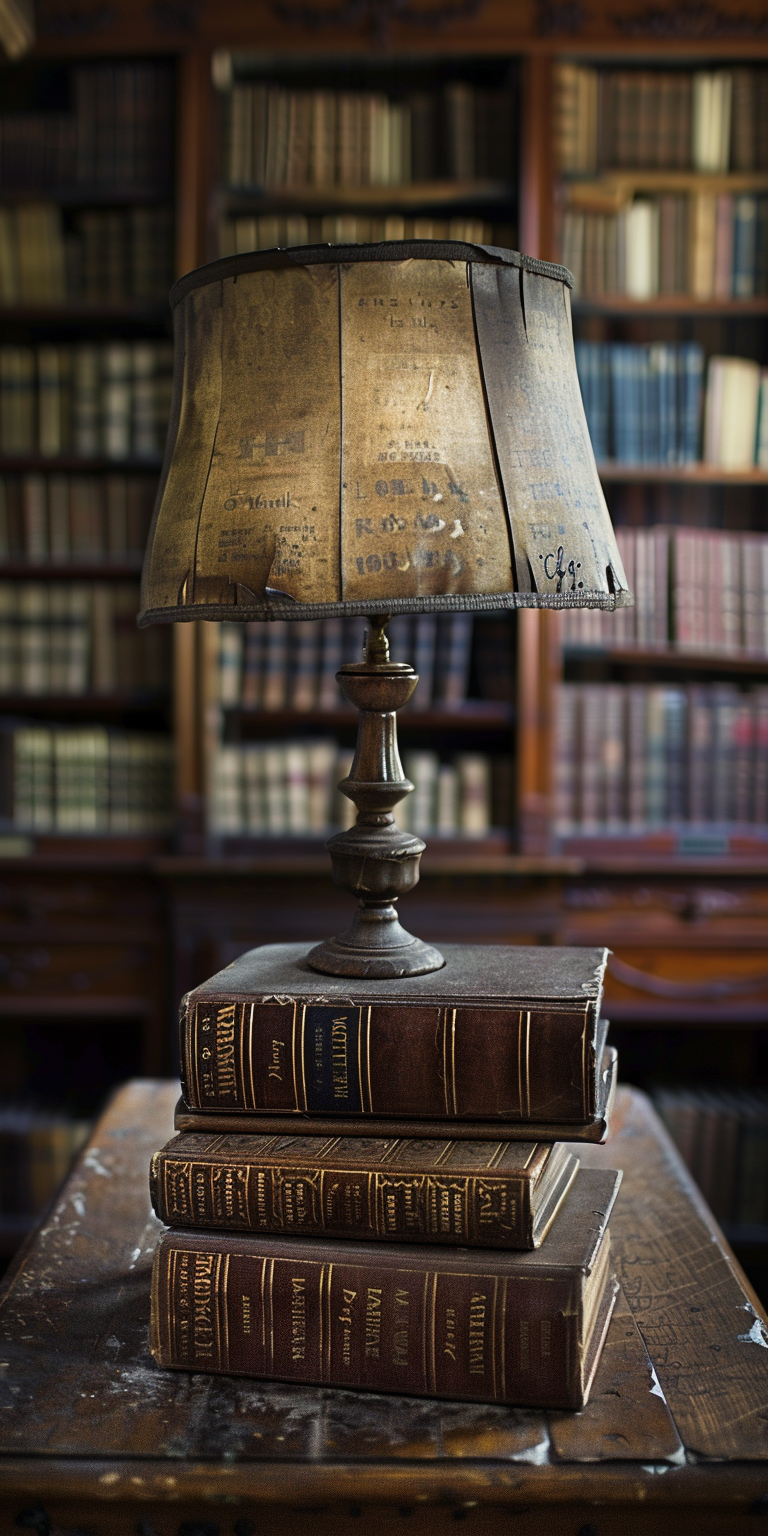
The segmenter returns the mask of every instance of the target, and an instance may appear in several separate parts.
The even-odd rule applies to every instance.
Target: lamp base
[[[399,922],[394,906],[388,902],[379,907],[369,905],[359,909],[350,927],[344,932],[314,947],[306,958],[312,968],[330,975],[375,979],[396,978],[420,975],[442,968],[445,962],[438,950],[408,933]]]
[[[360,710],[355,758],[348,777],[338,786],[359,809],[355,826],[329,840],[334,882],[358,897],[359,908],[348,930],[312,949],[306,958],[313,969],[335,976],[380,979],[421,975],[441,968],[445,963],[439,951],[409,934],[400,924],[393,901],[416,886],[424,844],[419,838],[397,829],[392,808],[414,788],[403,772],[398,753],[395,721],[396,711],[411,697],[419,678],[410,666],[390,661],[384,629],[388,618],[372,618],[364,662],[344,666],[336,676],[346,696]]]

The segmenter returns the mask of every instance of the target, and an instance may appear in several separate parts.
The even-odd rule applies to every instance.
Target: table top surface
[[[172,1500],[211,1493],[274,1502],[329,1497],[523,1502],[571,1497],[652,1503],[663,1486],[666,1503],[764,1499],[768,1453],[768,1339],[763,1312],[647,1099],[634,1090],[620,1089],[612,1137],[605,1147],[577,1147],[584,1164],[622,1168],[624,1178],[610,1226],[621,1292],[588,1406],[582,1413],[532,1411],[161,1371],[153,1363],[148,1344],[150,1268],[161,1226],[150,1209],[147,1174],[149,1157],[171,1134],[177,1083],[138,1081],[118,1091],[47,1219],[20,1256],[0,1298],[0,1490],[100,1490],[105,1498],[135,1498],[153,1488]]]

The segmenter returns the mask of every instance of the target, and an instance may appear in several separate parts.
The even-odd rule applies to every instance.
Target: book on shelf
[[[614,1171],[579,1170],[572,1190],[541,1248],[524,1253],[382,1244],[167,1231],[156,1250],[152,1281],[151,1346],[158,1365],[420,1395],[580,1409],[586,1402],[618,1288],[611,1271],[608,1221],[621,1176]],[[206,1298],[204,1322],[189,1327],[188,1297],[191,1292]],[[449,1347],[434,1348],[435,1339],[448,1340]]]
[[[748,358],[711,356],[705,368],[704,350],[696,343],[607,343],[576,341],[575,352],[581,392],[593,447],[598,461],[615,459],[626,465],[654,464],[658,466],[703,463],[729,471],[744,471],[765,463],[768,438],[768,372]]]
[[[514,101],[510,89],[453,81],[431,91],[408,93],[363,92],[294,89],[269,81],[237,81],[225,95],[226,111],[222,173],[225,185],[298,191],[316,188],[402,187],[418,181],[492,179],[508,182],[514,175]]]
[[[0,1105],[0,1217],[35,1217],[42,1213],[68,1173],[74,1159],[90,1132],[90,1122],[72,1117],[61,1111],[22,1102]]]
[[[557,692],[556,825],[559,835],[643,832],[666,826],[745,826],[768,834],[768,687],[743,690],[731,684],[703,684],[686,687],[641,684],[619,685],[565,683]]]
[[[635,606],[610,614],[592,610],[574,610],[561,614],[559,621],[563,644],[570,649],[646,649],[752,660],[768,658],[768,536],[760,533],[659,525],[651,528],[616,527],[617,544],[635,597]]]
[[[66,226],[62,209],[53,202],[0,207],[0,305],[53,306],[73,302],[122,305],[129,303],[164,303],[173,279],[173,216],[171,208],[139,207],[106,211],[97,209],[74,213],[71,227]]]
[[[356,1120],[362,1135],[371,1116],[439,1122],[486,1121],[503,1139],[506,1125],[526,1125],[545,1119],[584,1125],[594,1119],[600,1105],[605,1025],[599,1015],[608,951],[600,949],[444,946],[445,966],[439,972],[395,981],[318,979],[305,962],[310,944],[264,945],[244,955],[182,999],[179,1028],[182,1090],[187,1107],[202,1112],[249,1112],[257,1130],[261,1114],[331,1114]]]
[[[97,188],[121,193],[132,188],[168,192],[172,186],[174,166],[173,141],[173,66],[164,61],[147,60],[134,62],[117,61],[73,64],[69,70],[70,110],[19,110],[0,113],[0,190],[55,192]]]
[[[349,826],[355,821],[354,805],[336,789],[350,769],[352,753],[328,739],[308,739],[301,741],[222,744],[215,749],[210,766],[210,831],[217,836],[251,835],[262,836],[321,835],[334,826]],[[409,751],[403,754],[404,770],[416,789],[394,809],[397,825],[401,830],[482,839],[494,828],[511,827],[512,813],[510,787],[494,771],[495,761],[480,753],[451,753],[447,762],[435,751]],[[0,666],[2,634],[0,627]]]
[[[478,216],[456,215],[450,218],[435,218],[429,215],[406,217],[397,212],[380,216],[356,213],[331,213],[316,217],[298,213],[250,216],[222,217],[219,227],[219,255],[223,257],[246,252],[321,243],[357,244],[396,240],[444,240],[511,246],[515,243],[512,226],[508,224],[492,224]]]
[[[172,343],[163,341],[117,342],[32,347],[0,345],[0,453],[38,456],[52,459],[67,452],[86,458],[103,456],[115,460],[132,456],[153,461],[162,454],[170,408],[172,380]]]
[[[679,1088],[667,1087],[654,1091],[654,1104],[717,1220],[738,1225],[768,1227],[768,1095],[757,1090],[704,1086]]]
[[[403,1139],[187,1133],[178,1135],[152,1157],[150,1172],[151,1201],[158,1217],[168,1226],[287,1235],[496,1248],[532,1249],[540,1246],[570,1189],[580,1161],[564,1144]]]
[[[0,561],[15,560],[36,564],[108,563],[141,558],[149,531],[155,495],[155,481],[145,474],[72,475],[55,472],[0,476]]]
[[[290,623],[282,621],[219,625],[219,671],[217,691],[220,702],[226,708],[335,711],[346,708],[335,679],[341,662],[361,654],[365,624],[362,620],[327,620]],[[472,614],[419,615],[418,619],[395,617],[387,629],[393,659],[412,662],[420,678],[412,709],[458,709],[467,699],[474,628]]]
[[[637,302],[663,296],[690,296],[697,300],[746,300],[768,297],[768,197],[762,195],[701,192],[631,195],[616,213],[583,206],[581,198],[563,211],[561,230],[561,258],[574,275],[574,296],[595,299],[623,295]]]
[[[588,176],[603,170],[692,170],[707,174],[760,171],[768,168],[768,122],[765,103],[768,86],[768,70],[761,66],[710,70],[596,67],[563,61],[555,65],[553,122],[555,150],[559,169],[565,174]]]
[[[0,579],[0,693],[25,696],[103,694],[170,687],[171,654],[166,637],[137,631],[138,586],[130,582],[13,582]]]
[[[173,745],[168,737],[96,727],[70,727],[27,724],[5,720],[0,726],[0,817],[9,827],[33,833],[108,833],[121,834],[168,833],[173,823]]]

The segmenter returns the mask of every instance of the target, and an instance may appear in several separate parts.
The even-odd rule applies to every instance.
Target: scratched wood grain
[[[625,1179],[610,1223],[619,1279],[686,1449],[699,1457],[748,1460],[768,1458],[768,1334],[765,1316],[670,1140],[643,1094],[622,1092],[612,1136],[606,1147],[579,1147],[584,1164],[622,1168]]]
[[[555,1456],[568,1461],[596,1461],[635,1458],[643,1461],[680,1463],[684,1458],[684,1448],[626,1299],[620,1293],[587,1407],[579,1413],[553,1413],[548,1414],[552,1448]]]
[[[445,1403],[159,1371],[148,1351],[149,1270],[160,1226],[150,1209],[147,1182],[148,1156],[169,1136],[177,1084],[129,1084],[113,1102],[46,1224],[10,1276],[0,1307],[0,1458],[56,1458],[58,1465],[148,1463],[193,1477],[201,1465],[259,1464],[274,1479],[282,1467],[378,1467],[397,1497],[397,1467],[485,1469],[495,1487],[502,1467],[516,1465],[530,1474],[591,1461],[617,1466],[623,1460],[638,1468],[664,1462],[686,1478],[673,1418],[687,1446],[725,1457],[767,1456],[750,1413],[742,1435],[735,1423],[739,1404],[757,1402],[767,1377],[768,1351],[753,1343],[735,1345],[721,1377],[717,1360],[705,1377],[718,1405],[710,1412],[700,1396],[690,1405],[694,1368],[658,1358],[670,1315],[667,1293],[681,1264],[689,1277],[700,1260],[676,1249],[676,1234],[708,1233],[703,1293],[677,1315],[673,1359],[696,1362],[713,1329],[722,1325],[723,1298],[753,1324],[737,1274],[714,1240],[650,1109],[638,1095],[621,1094],[618,1133],[602,1158],[625,1167],[625,1185],[619,1199],[614,1247],[633,1313],[658,1372],[672,1417],[655,1388],[644,1351],[624,1309],[614,1316],[590,1404],[584,1415],[543,1414],[483,1405]],[[718,1437],[714,1420],[719,1412],[723,1427]]]

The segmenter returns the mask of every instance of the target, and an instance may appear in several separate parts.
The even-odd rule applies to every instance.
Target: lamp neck
[[[390,659],[389,643],[385,631],[387,625],[390,621],[391,615],[370,616],[368,620],[370,627],[366,634],[365,651],[365,663],[375,665],[386,664]]]

